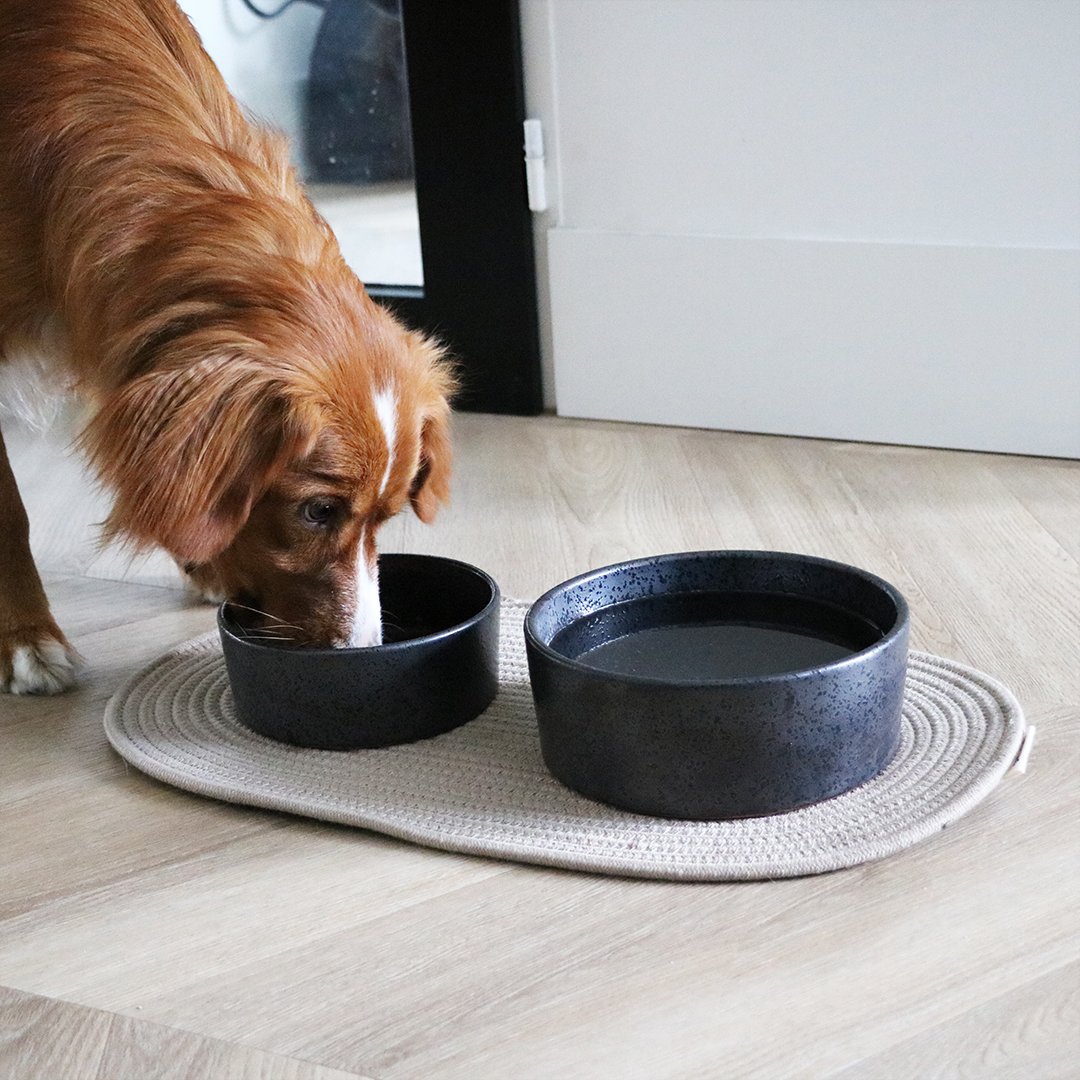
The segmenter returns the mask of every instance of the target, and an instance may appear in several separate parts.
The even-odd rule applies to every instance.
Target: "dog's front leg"
[[[31,554],[28,519],[12,472],[3,439],[0,432],[0,690],[18,694],[50,694],[62,691],[74,683],[79,658],[68,643],[51,615],[47,598]]]

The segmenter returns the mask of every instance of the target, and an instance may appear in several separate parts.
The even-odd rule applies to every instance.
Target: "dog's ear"
[[[422,366],[422,401],[419,464],[410,489],[410,500],[415,513],[424,523],[429,524],[434,520],[439,506],[449,501],[452,456],[450,426],[451,401],[459,387],[453,363],[439,342],[411,331],[413,354]]]
[[[103,483],[116,494],[114,507],[104,526],[105,539],[121,538],[139,547],[160,545],[181,563],[203,564],[229,546],[246,521],[254,503],[291,459],[306,451],[310,430],[281,383],[243,355],[208,358],[187,366],[150,372],[132,381],[107,400],[80,439]]]
[[[429,524],[434,520],[439,504],[448,502],[449,497],[452,456],[448,414],[448,409],[443,408],[424,419],[421,430],[420,462],[410,490],[410,499],[415,513],[424,523]]]

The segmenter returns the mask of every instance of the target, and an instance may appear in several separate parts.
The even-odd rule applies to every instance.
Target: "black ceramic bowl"
[[[897,747],[907,658],[908,610],[901,593],[882,579],[848,565],[803,555],[750,551],[719,551],[664,555],[603,568],[556,586],[532,605],[525,622],[526,647],[544,760],[553,776],[580,793],[624,810],[669,818],[717,820],[782,812],[835,796],[873,778],[887,765]]]
[[[343,649],[291,647],[261,641],[247,634],[225,604],[219,609],[218,624],[238,721],[257,733],[294,745],[332,750],[371,748],[415,741],[451,730],[478,716],[494,699],[498,683],[499,589],[485,572],[459,561],[426,555],[386,554],[379,557],[380,597],[384,615],[384,645]]]

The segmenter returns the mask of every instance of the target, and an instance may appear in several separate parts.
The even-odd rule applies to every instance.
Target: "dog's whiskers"
[[[280,617],[251,605],[232,600],[228,602],[231,608],[245,611],[262,616],[267,619],[284,626],[288,626],[299,629],[291,624],[286,623]]]
[[[269,620],[271,626],[257,628],[257,632],[268,634],[277,630],[293,630],[303,634],[304,628],[298,625],[289,623],[277,616],[252,606],[231,601],[228,607],[241,611],[245,611]],[[291,640],[286,635],[282,635],[281,640]],[[251,634],[256,633],[256,628],[252,628]]]
[[[408,636],[404,625],[397,621],[397,617],[391,612],[389,612],[384,609],[382,613],[382,625],[384,640],[384,644],[387,639],[387,631],[395,632],[401,637],[394,640],[403,640]]]

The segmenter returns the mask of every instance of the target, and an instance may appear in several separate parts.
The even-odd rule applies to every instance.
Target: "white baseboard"
[[[1066,250],[620,234],[553,228],[548,237],[557,412],[562,415],[793,435],[1080,458],[1080,251]]]

